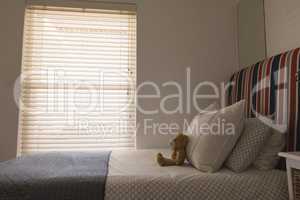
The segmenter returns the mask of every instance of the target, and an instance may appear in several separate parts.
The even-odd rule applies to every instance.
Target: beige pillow
[[[220,108],[220,106],[218,102],[215,102],[209,105],[198,114],[201,115],[206,114],[208,113],[218,111]]]
[[[196,119],[191,128],[192,137],[190,139],[191,144],[188,149],[188,159],[194,167],[204,172],[214,172],[220,169],[229,154],[232,150],[240,135],[243,129],[244,125],[244,109],[245,101],[240,101],[240,102],[217,111],[204,114]]]
[[[206,123],[208,122],[210,118],[209,116],[214,116],[215,112],[220,109],[219,106],[219,104],[215,102],[206,107],[203,111],[195,116],[191,122],[186,132],[186,133],[189,137],[189,141],[186,149],[187,157],[188,158],[190,158],[192,153],[192,151],[197,143],[197,135],[191,134],[193,133],[193,129],[195,129],[200,125],[198,124]],[[213,115],[208,115],[210,114],[211,114],[214,113]],[[207,115],[205,115],[206,113]]]
[[[283,150],[286,144],[285,136],[287,136],[283,133],[281,133],[273,129],[272,134],[269,138],[267,142],[253,163],[254,167],[260,170],[269,170],[273,169],[277,166],[279,159],[278,153]]]

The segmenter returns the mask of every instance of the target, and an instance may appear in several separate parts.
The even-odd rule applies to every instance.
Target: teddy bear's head
[[[173,150],[176,150],[185,149],[187,145],[188,141],[188,136],[185,135],[180,133],[180,134],[177,135],[170,143],[171,146]]]

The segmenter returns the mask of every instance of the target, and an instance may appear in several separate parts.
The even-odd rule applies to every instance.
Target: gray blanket
[[[108,165],[110,154],[110,152],[97,152],[93,153],[57,153],[39,154],[21,157],[17,159],[0,163],[0,199],[3,200],[83,200],[103,200],[105,193],[105,184],[108,171]]]

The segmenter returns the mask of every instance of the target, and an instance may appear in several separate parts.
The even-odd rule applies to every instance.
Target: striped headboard
[[[233,74],[231,78],[231,85],[228,91],[228,103],[232,104],[242,99],[246,99],[246,115],[249,117],[253,117],[258,115],[262,115],[272,119],[274,123],[281,127],[285,127],[287,145],[286,150],[289,151],[300,150],[300,118],[299,114],[300,108],[299,104],[300,86],[300,82],[297,81],[300,65],[300,48],[298,48],[272,57],[257,63],[252,66],[241,70]]]

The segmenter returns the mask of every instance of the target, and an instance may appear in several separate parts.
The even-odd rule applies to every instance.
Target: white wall
[[[238,22],[239,44],[239,63],[241,68],[247,67],[259,61],[264,59],[266,56],[266,48],[265,31],[264,8],[264,0],[240,0],[238,7]]]
[[[154,81],[158,84],[172,80],[186,87],[185,72],[186,66],[191,68],[191,88],[202,81],[212,81],[218,83],[227,80],[234,71],[238,69],[237,46],[237,13],[235,0],[137,0],[138,10],[138,74],[138,84],[148,80]],[[1,121],[0,142],[0,161],[14,157],[16,153],[18,117],[17,109],[13,101],[13,82],[20,73],[21,63],[22,30],[24,17],[24,0],[2,0],[0,10],[0,24],[1,28],[0,37],[0,81],[1,97],[0,102],[1,108],[0,117]],[[149,148],[166,147],[171,136],[144,134],[142,125],[137,134],[137,148]],[[173,122],[183,124],[183,118],[191,119],[196,110],[192,109],[192,114],[177,114],[168,115],[161,112],[153,116],[146,116],[141,113],[137,113],[137,122],[143,124],[144,119],[152,119],[156,122]],[[145,108],[159,107],[159,100],[140,100],[139,104]],[[175,92],[173,87],[162,87],[162,96]],[[173,107],[178,102],[170,101],[167,106]],[[135,0],[122,0],[122,2],[135,2]],[[142,93],[151,94],[150,89]],[[184,99],[184,106],[187,100]],[[117,2],[119,0],[109,0]],[[188,91],[184,89],[184,94]],[[205,101],[203,105],[209,102]]]
[[[24,9],[24,1],[14,0],[7,0],[1,1],[0,14],[0,24],[1,28],[0,35],[0,91],[0,128],[1,126],[0,135],[0,160],[8,159],[14,157],[16,153],[17,132],[18,124],[18,111],[13,99],[13,88],[15,79],[19,75],[21,67],[22,41],[22,37]]]
[[[156,83],[162,83],[166,81],[173,80],[179,82],[184,88],[183,94],[186,94],[185,85],[185,71],[187,66],[191,68],[192,89],[201,81],[212,81],[218,83],[225,80],[228,80],[233,71],[237,70],[238,63],[237,52],[237,17],[236,2],[229,0],[149,0],[145,0],[139,8],[141,22],[140,25],[140,43],[138,71],[138,84],[145,80],[155,80]],[[137,148],[156,148],[165,147],[168,143],[170,136],[165,136],[149,134],[152,130],[144,131],[143,123],[145,119],[153,119],[154,122],[165,123],[176,123],[182,125],[184,117],[189,121],[195,112],[193,109],[191,114],[179,114],[167,115],[162,113],[152,116],[148,116],[138,113],[138,123],[140,123],[140,128],[137,135]],[[139,100],[140,104],[144,107],[149,108],[159,107],[160,99],[155,100]],[[168,88],[162,88],[162,96],[176,92],[176,90]],[[173,102],[169,101],[169,107],[175,107],[178,102],[174,100]],[[187,99],[184,99],[184,104],[186,104]],[[204,104],[208,102],[199,102]]]
[[[267,52],[268,56],[272,56],[285,51],[295,48],[300,47],[300,0],[265,0],[266,23],[267,43]]]

